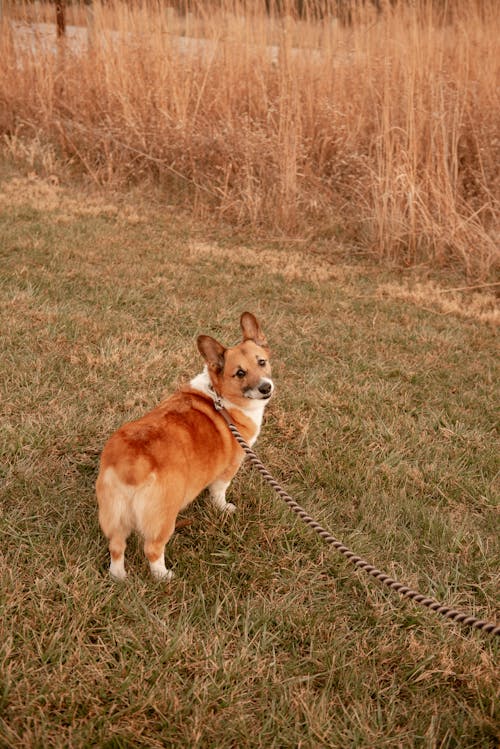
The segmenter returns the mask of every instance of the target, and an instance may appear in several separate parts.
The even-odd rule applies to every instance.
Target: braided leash
[[[217,398],[214,403],[216,409],[223,417],[236,440],[248,456],[251,463],[262,475],[289,507],[296,514],[315,532],[327,543],[331,545],[350,562],[356,567],[365,571],[371,576],[398,593],[403,597],[408,598],[451,620],[473,628],[487,632],[493,635],[500,635],[500,625],[483,620],[443,605],[435,599],[425,596],[392,578],[355,554],[320,525],[278,484],[243,438],[232,421],[229,414]]]

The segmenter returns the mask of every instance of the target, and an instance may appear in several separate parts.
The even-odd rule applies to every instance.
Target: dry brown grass
[[[379,293],[381,298],[398,299],[410,302],[426,310],[432,310],[445,315],[454,315],[475,320],[497,326],[500,322],[500,311],[496,298],[489,287],[481,287],[471,293],[468,289],[460,288],[456,289],[444,288],[432,281],[424,282],[418,281],[413,283],[384,283],[379,286]]]
[[[68,222],[77,217],[92,216],[96,217],[103,216],[124,220],[130,223],[143,223],[147,220],[147,216],[130,205],[119,205],[108,197],[92,195],[87,195],[84,201],[78,196],[72,195],[62,188],[56,176],[46,179],[41,178],[34,172],[25,177],[14,177],[3,184],[0,189],[0,209],[30,205],[34,210],[45,212],[57,211],[56,221],[60,223]]]
[[[498,216],[500,143],[498,82],[500,21],[495,0],[456,2],[445,24],[424,0],[416,5],[402,4],[378,18],[368,9],[351,29],[327,20],[320,22],[268,17],[256,9],[239,14],[237,3],[221,3],[221,10],[209,12],[196,2],[188,19],[167,13],[158,5],[95,4],[93,43],[88,45],[84,29],[79,43],[58,48],[43,34],[32,37],[5,23],[1,37],[0,129],[8,138],[33,137],[51,145],[58,155],[102,184],[147,179],[160,180],[170,192],[226,220],[261,231],[326,240],[339,239],[397,264],[459,265],[471,280],[490,279],[498,265]]]

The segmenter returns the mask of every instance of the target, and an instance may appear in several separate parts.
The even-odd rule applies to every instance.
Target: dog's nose
[[[262,395],[269,395],[272,389],[272,385],[269,381],[265,381],[259,385],[258,390]]]

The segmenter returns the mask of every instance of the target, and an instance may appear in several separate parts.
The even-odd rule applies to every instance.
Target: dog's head
[[[216,393],[235,404],[247,408],[260,402],[269,400],[274,390],[269,359],[270,352],[266,337],[254,315],[245,311],[241,316],[242,342],[233,347],[226,348],[212,337],[205,335],[199,336],[197,340],[198,349],[206,361],[211,383]]]

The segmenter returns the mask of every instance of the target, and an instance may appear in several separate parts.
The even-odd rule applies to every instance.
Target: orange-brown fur
[[[108,539],[111,558],[110,573],[119,578],[125,577],[124,558],[126,540],[131,531],[136,530],[144,536],[144,550],[156,577],[167,578],[172,574],[164,567],[164,548],[175,528],[176,517],[205,487],[210,487],[215,503],[223,509],[235,509],[225,502],[225,490],[242,462],[243,452],[229,431],[223,417],[215,410],[210,391],[200,390],[199,381],[205,386],[205,375],[200,375],[149,413],[135,421],[124,425],[113,434],[104,447],[96,487],[101,528]],[[243,313],[241,320],[243,342],[227,350],[210,336],[199,336],[198,347],[206,362],[206,380],[223,400],[234,422],[246,440],[252,443],[258,434],[264,406],[270,395],[260,392],[272,387],[267,342],[256,319],[249,313]]]

